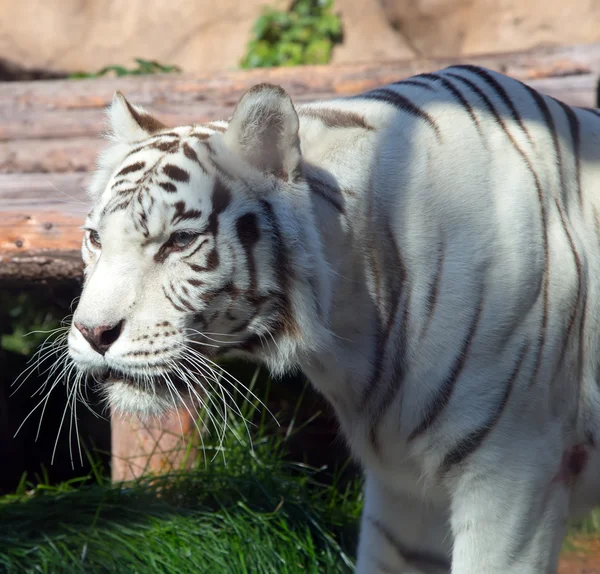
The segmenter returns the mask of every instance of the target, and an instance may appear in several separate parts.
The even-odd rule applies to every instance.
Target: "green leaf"
[[[328,39],[314,40],[307,48],[305,54],[305,61],[309,64],[324,64],[328,62],[331,56],[332,42]]]
[[[253,25],[253,37],[248,45],[247,53],[240,62],[241,67],[248,68],[271,66],[285,66],[315,63],[326,63],[330,61],[333,45],[342,41],[342,24],[339,16],[330,12],[333,4],[332,0],[295,0],[287,12],[268,7]]]

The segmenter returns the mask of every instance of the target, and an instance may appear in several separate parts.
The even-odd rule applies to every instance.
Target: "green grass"
[[[176,73],[181,72],[180,67],[173,65],[165,65],[153,60],[147,60],[140,58],[134,58],[137,66],[133,68],[127,68],[121,65],[110,65],[103,68],[96,72],[75,72],[68,75],[68,79],[84,79],[97,78],[109,75],[114,75],[118,77],[127,76],[147,75],[169,73]]]
[[[97,468],[93,486],[80,486],[89,477],[52,487],[43,481],[34,486],[23,481],[16,493],[0,498],[0,572],[107,572],[126,573],[142,572],[231,574],[244,573],[351,573],[361,503],[360,484],[347,481],[343,487],[337,475],[285,461],[286,438],[262,414],[252,434],[252,445],[241,418],[232,417],[223,444],[205,439],[209,451],[218,455],[193,471],[142,479],[120,486],[113,486]],[[249,417],[251,407],[246,407],[243,414]]]
[[[596,537],[600,536],[600,508],[597,508],[579,523],[572,526],[571,533],[581,536],[592,536]]]

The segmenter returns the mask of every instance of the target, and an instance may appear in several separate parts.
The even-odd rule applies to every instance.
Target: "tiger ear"
[[[299,125],[298,116],[290,97],[284,89],[278,86],[269,84],[259,84],[250,89],[243,95],[236,108],[224,135],[227,146],[239,153],[254,167],[285,180],[293,180],[297,173],[301,159],[300,144],[298,133]]]
[[[117,91],[114,95],[108,113],[111,134],[112,138],[121,143],[131,143],[142,140],[159,131],[166,127],[141,107],[130,104],[121,92]]]

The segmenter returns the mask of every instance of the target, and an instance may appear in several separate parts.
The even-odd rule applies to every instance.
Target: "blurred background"
[[[61,338],[80,289],[78,254],[72,245],[54,237],[51,247],[71,258],[74,272],[57,272],[34,281],[14,266],[16,249],[28,249],[29,238],[10,232],[20,193],[28,192],[40,181],[65,182],[59,193],[78,194],[100,147],[101,111],[121,77],[142,104],[146,98],[172,123],[193,116],[204,99],[218,110],[232,106],[245,81],[242,70],[315,65],[328,66],[333,78],[340,64],[375,73],[384,64],[518,52],[545,48],[600,43],[600,0],[365,0],[141,0],[19,0],[0,0],[0,462],[0,572],[351,572],[361,503],[361,475],[349,457],[329,408],[299,374],[275,381],[257,367],[234,363],[226,366],[235,378],[224,381],[233,394],[228,410],[218,410],[212,421],[205,411],[197,421],[184,412],[153,425],[111,419],[94,388],[72,416],[63,384],[47,395],[56,372],[51,369],[62,348]],[[577,525],[566,545],[560,574],[600,572],[600,513]],[[178,111],[168,101],[169,82],[190,77],[177,94],[195,93]],[[204,98],[201,89],[212,77],[223,84],[227,102],[219,109],[217,86]]]
[[[0,37],[0,56],[3,79],[21,79],[32,73],[56,76],[79,72],[93,72],[112,65],[128,67],[136,57],[176,66],[189,74],[240,67],[241,62],[249,66],[282,64],[368,62],[424,57],[460,56],[524,50],[539,46],[597,42],[600,38],[600,4],[595,0],[547,0],[542,4],[534,0],[336,0],[330,11],[331,2],[252,0],[169,0],[132,0],[128,2],[83,0],[26,0],[11,2],[1,2]],[[264,46],[254,46],[253,59],[248,57],[250,40],[258,37],[271,49],[275,39],[265,27],[264,11],[271,14],[273,22],[281,22],[295,13],[305,18],[295,26],[297,34],[282,38],[271,54]],[[311,15],[321,15],[320,21],[308,22]],[[311,47],[308,51],[297,51],[298,45]]]

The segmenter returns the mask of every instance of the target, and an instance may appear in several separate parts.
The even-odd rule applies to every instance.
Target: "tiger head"
[[[108,111],[111,145],[99,158],[98,168],[88,189],[94,204],[85,222],[82,254],[85,266],[83,290],[68,334],[69,353],[78,370],[100,382],[114,410],[157,415],[198,393],[197,384],[211,376],[218,357],[238,354],[265,361],[273,372],[280,372],[327,345],[328,273],[304,175],[297,113],[287,93],[279,87],[262,83],[245,93],[228,122],[212,122],[203,126],[168,128],[117,92]]]

